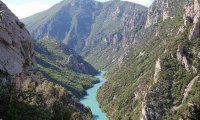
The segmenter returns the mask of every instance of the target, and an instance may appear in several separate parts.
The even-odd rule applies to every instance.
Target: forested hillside
[[[145,29],[140,30],[137,34],[134,40],[135,42],[121,68],[110,71],[107,75],[108,81],[99,92],[98,99],[101,104],[103,109],[108,115],[109,119],[113,120],[122,119],[126,120],[130,119],[153,120],[166,120],[189,119],[190,113],[190,106],[193,104],[199,104],[200,98],[200,80],[199,76],[200,66],[199,50],[200,46],[200,34],[199,30],[200,26],[200,21],[199,17],[200,9],[198,0],[190,1],[177,0],[169,1],[156,0],[151,6],[148,11],[147,23],[146,24]]]
[[[83,60],[81,56],[80,56],[73,50],[67,47],[62,43],[58,42],[58,41],[45,38],[45,39],[42,40],[37,42],[34,42],[34,47],[36,54],[36,60],[37,66],[47,79],[49,79],[51,82],[56,83],[62,86],[68,90],[70,91],[79,98],[86,94],[85,90],[93,86],[93,84],[98,82],[99,81],[91,76],[94,75],[98,73],[99,72],[95,69],[88,63]]]

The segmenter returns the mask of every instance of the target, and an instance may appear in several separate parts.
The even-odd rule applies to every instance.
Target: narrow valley
[[[20,1],[8,0],[0,0],[0,120],[200,120],[200,0],[54,0],[56,1],[43,0],[40,2],[33,0]],[[37,12],[42,7],[44,11]],[[31,9],[34,14],[29,11]],[[18,17],[22,15],[26,17]]]

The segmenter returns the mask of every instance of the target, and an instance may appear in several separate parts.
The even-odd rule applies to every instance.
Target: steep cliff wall
[[[169,18],[170,17],[169,14],[169,9],[168,11],[169,5],[169,1],[167,0],[155,0],[153,4],[148,8],[148,15],[145,27],[147,28],[148,27],[152,25],[165,20]]]
[[[192,0],[194,1],[188,0],[185,6],[184,22],[185,27],[186,26],[192,23],[193,23],[193,25],[190,31],[190,33],[188,37],[188,38],[190,41],[196,39],[198,37],[200,37],[200,1],[198,0]]]
[[[0,70],[10,75],[14,76],[14,79],[18,80],[22,78],[23,79],[27,78],[29,75],[30,77],[33,72],[34,68],[34,52],[32,47],[32,43],[31,41],[32,39],[28,31],[27,29],[26,31],[25,25],[21,22],[19,20],[6,6],[5,4],[0,1],[0,52]]]
[[[189,105],[193,102],[191,101],[199,102],[199,78],[198,78],[200,67],[199,56],[200,38],[198,22],[199,22],[198,15],[199,7],[199,0],[193,0],[189,1],[185,0],[157,0],[149,7],[147,19],[146,28],[138,31],[134,38],[134,43],[125,58],[121,58],[125,61],[121,63],[121,68],[112,70],[107,76],[109,81],[103,86],[98,95],[98,99],[100,102],[104,111],[108,114],[109,119],[113,120],[118,119],[128,119],[133,120],[137,119],[146,120],[187,119],[189,112]],[[184,17],[189,16],[191,17]]]

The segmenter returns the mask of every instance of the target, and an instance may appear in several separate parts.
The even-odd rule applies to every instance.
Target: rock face
[[[153,4],[149,7],[148,12],[146,24],[145,26],[146,28],[161,21],[163,21],[169,18],[170,17],[169,15],[168,6],[169,8],[168,0],[155,0]]]
[[[197,57],[200,59],[200,52],[199,52]]]
[[[186,4],[185,2],[185,8],[184,6],[185,12],[183,16],[184,20],[184,26],[181,27],[185,28],[183,27],[188,27],[189,25],[193,25],[191,29],[190,30],[188,37],[188,40],[191,41],[196,39],[200,37],[200,1],[198,0],[187,0]],[[182,62],[182,63],[185,67],[187,71],[193,70],[192,71],[194,72],[192,73],[197,73],[197,68],[193,66],[189,60],[188,59],[186,55],[186,52],[188,51],[184,51],[184,46],[180,45],[178,47],[177,53],[177,57],[178,61]],[[185,29],[183,29],[182,32],[180,30],[179,33],[183,33],[184,30],[185,32]]]
[[[185,27],[186,26],[190,24],[191,23],[193,23],[193,27],[191,28],[190,33],[188,37],[189,40],[193,40],[197,38],[198,37],[200,37],[200,0],[192,0],[194,1],[188,0],[185,6],[184,22]]]
[[[181,62],[185,67],[186,70],[188,71],[192,71],[193,73],[197,73],[197,68],[194,66],[192,64],[189,60],[189,59],[186,55],[187,51],[184,51],[184,46],[180,45],[179,44],[178,48],[176,56],[177,56],[177,60]]]
[[[142,102],[142,111],[141,115],[140,120],[147,120],[146,110],[146,106],[144,102]]]
[[[116,33],[112,35],[106,37],[106,36],[102,38],[102,41],[107,45],[115,45],[120,42],[123,38],[123,37],[120,33]]]
[[[188,39],[190,40],[193,40],[199,37],[200,37],[200,22],[199,22],[195,24],[194,23],[192,30],[191,28],[190,32]]]
[[[148,106],[147,105],[146,103],[147,99],[146,101],[147,92],[144,97],[144,101],[143,101],[141,106],[142,106],[141,114],[140,119],[141,120],[160,120],[161,118],[161,116],[160,115],[156,115],[156,113],[154,109],[155,108],[152,108]],[[158,60],[156,62],[154,76],[154,84],[158,82],[159,77],[159,73],[161,72],[163,68],[164,60],[160,58],[158,58]]]
[[[79,56],[75,54],[71,54],[68,58],[68,60],[65,65],[72,69],[73,71],[86,74],[95,75],[97,74],[97,70],[96,70],[89,64],[82,59],[81,56]]]
[[[161,72],[164,60],[163,62],[163,60],[159,58],[156,62],[155,70],[154,77],[154,82],[156,83],[158,80],[159,75],[158,77],[159,73],[160,72]]]
[[[143,102],[142,107],[142,115],[140,119],[141,120],[161,120],[162,116],[158,115],[154,115],[156,114],[154,110],[150,108],[148,108]]]
[[[10,11],[4,3],[0,1],[0,70],[11,75],[18,75],[18,77],[26,77],[34,68],[34,54],[31,41],[32,39],[29,33],[26,29],[24,24],[20,22],[18,18]]]
[[[198,23],[199,22],[200,12],[200,1],[198,0],[187,0],[187,2],[185,6],[184,22],[185,25],[187,25],[187,24],[192,22],[193,23]]]
[[[180,46],[179,44],[177,52],[177,57],[178,61],[182,62],[182,63],[185,67],[187,71],[189,71],[191,67],[191,65],[187,59],[187,58],[184,52],[184,48],[181,44]]]

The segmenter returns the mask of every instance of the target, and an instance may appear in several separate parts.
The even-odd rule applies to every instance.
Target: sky
[[[55,4],[60,2],[61,1],[63,0],[0,0],[2,1],[10,8],[13,13],[21,19],[22,18],[24,18],[30,16],[34,14],[45,10],[49,8]],[[122,1],[127,1],[137,3],[148,7],[149,6],[150,6],[153,1],[154,0],[124,0]],[[110,0],[96,0],[102,2],[108,1]]]

